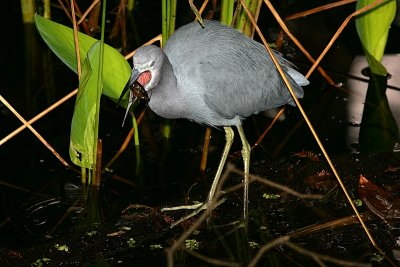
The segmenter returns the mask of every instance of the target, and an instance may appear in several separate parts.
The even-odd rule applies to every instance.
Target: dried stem
[[[280,116],[284,113],[285,109],[285,107],[284,107],[282,108],[281,108],[274,118],[273,120],[267,127],[261,135],[253,145],[251,148],[252,150],[259,145],[262,140],[263,140],[266,135],[272,128],[278,120]]]
[[[211,138],[212,129],[210,127],[206,127],[204,139],[203,149],[202,154],[200,166],[200,170],[204,172],[206,168],[208,155],[209,147],[210,142]]]
[[[209,1],[210,0],[205,0],[202,5],[199,11],[200,16],[201,15],[206,7]]]
[[[339,184],[349,203],[357,217],[367,236],[372,244],[378,251],[383,252],[378,246],[368,229],[361,217],[347,190],[342,181],[325,148],[320,140],[320,139],[309,119],[297,97],[279,63],[273,54],[261,31],[255,22],[251,14],[243,4],[243,0],[240,0],[249,17],[255,26],[256,30],[264,44],[269,54],[281,76],[289,91],[298,108],[307,124],[311,132],[333,173]],[[273,5],[267,0],[264,0],[268,7]]]
[[[289,37],[300,50],[307,58],[310,61],[314,63],[316,61],[302,45],[298,40],[289,30],[269,0],[264,0],[264,2],[267,6],[275,18],[282,29]],[[318,70],[320,73],[329,84],[333,86],[336,84],[330,77],[322,68],[322,67],[318,66]]]
[[[162,41],[162,37],[160,33],[159,35],[158,35],[150,40],[144,44],[143,45],[143,46],[147,45],[152,44],[158,41],[160,42]],[[132,58],[136,51],[137,50],[135,50],[130,53],[126,55],[125,56],[126,59],[128,59]]]
[[[132,138],[135,130],[138,130],[132,127],[130,131],[125,139],[123,143],[118,151],[108,163],[106,164],[105,169],[109,168],[122,153],[124,152]],[[143,109],[143,110],[139,116],[139,117],[137,120],[137,124],[139,125],[141,121],[144,116],[146,109]]]
[[[325,223],[314,225],[309,226],[287,233],[291,238],[295,238],[303,236],[308,235],[314,234],[323,230],[327,229],[331,230],[335,228],[343,227],[347,227],[358,222],[356,215],[353,215],[349,216],[333,220]],[[368,221],[372,218],[370,214],[366,213],[362,213],[361,216],[363,220]]]
[[[299,198],[310,199],[320,199],[324,196],[323,195],[317,194],[305,194],[298,192],[294,190],[289,187],[283,185],[261,177],[253,174],[249,174],[249,176],[250,180],[255,181],[285,192],[289,194]],[[229,170],[233,173],[243,176],[243,172],[232,165]],[[242,183],[232,187],[224,190],[225,193],[228,193],[242,187]],[[229,167],[230,163],[228,163]]]
[[[100,0],[94,0],[92,3],[84,13],[81,17],[77,23],[79,25],[84,21],[87,16],[93,9],[98,3],[99,5]]]
[[[82,13],[78,4],[75,0],[74,3],[74,7],[76,10],[76,14],[75,18],[77,17],[81,17],[82,15]],[[88,34],[90,34],[90,30],[88,24],[83,20],[81,24],[82,24],[83,31]],[[78,22],[77,25],[80,25]]]
[[[79,44],[78,31],[76,19],[75,12],[74,4],[75,0],[71,0],[71,12],[73,24],[74,41],[75,45],[75,49],[77,64],[77,69],[78,79],[80,82],[81,78],[81,70],[80,53]]]
[[[58,0],[59,3],[64,12],[70,20],[72,24],[72,18],[70,14],[69,13],[67,8],[61,0]]]
[[[50,106],[28,121],[27,124],[31,125],[32,124],[43,117],[69,99],[77,94],[77,89],[76,89],[71,92]],[[15,136],[26,128],[28,127],[25,123],[2,139],[0,141],[0,146],[2,145]]]
[[[19,114],[0,94],[0,100],[16,117],[29,129],[30,129],[33,134],[50,150],[65,167],[71,168],[70,166],[62,157],[36,130]]]
[[[176,241],[170,248],[166,249],[167,258],[167,262],[169,267],[174,267],[174,255],[177,250],[183,245],[185,241],[195,230],[199,228],[201,224],[208,218],[214,208],[216,207],[224,201],[224,199],[219,200],[221,193],[221,187],[228,177],[230,172],[233,167],[232,165],[228,165],[225,171],[221,177],[220,182],[218,186],[215,194],[213,198],[210,202],[207,208],[195,222],[195,223],[190,226],[190,228],[185,231]]]
[[[310,15],[324,11],[334,8],[344,5],[356,2],[358,0],[342,0],[324,5],[314,8],[310,9],[306,11],[297,13],[286,17],[284,21],[291,20],[306,17],[306,16]]]
[[[375,7],[380,4],[386,0],[378,0],[354,12],[346,18],[342,24],[332,38],[318,58],[308,72],[306,76],[307,77],[309,77],[322,60],[323,58],[336,40],[350,21],[353,17],[365,12]]]

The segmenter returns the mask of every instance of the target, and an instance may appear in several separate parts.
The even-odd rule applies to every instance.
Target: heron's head
[[[159,82],[161,78],[161,71],[165,55],[159,47],[152,45],[147,46],[143,46],[137,49],[135,54],[133,57],[133,67],[131,75],[120,96],[118,103],[120,102],[126,93],[130,90],[127,111],[128,112],[131,106],[138,98],[147,102],[149,101],[149,96],[148,98],[147,92],[152,90]]]

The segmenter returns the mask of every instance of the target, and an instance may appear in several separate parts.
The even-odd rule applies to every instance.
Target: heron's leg
[[[244,165],[244,196],[243,203],[244,201],[243,217],[245,224],[247,224],[248,216],[248,201],[249,181],[249,172],[251,148],[245,136],[242,126],[238,123],[237,127],[242,143],[242,154]]]
[[[161,209],[161,211],[169,211],[185,209],[195,209],[193,212],[177,221],[170,226],[173,227],[182,222],[196,215],[202,210],[206,209],[211,206],[212,201],[215,195],[215,192],[221,176],[229,151],[233,142],[234,134],[232,127],[224,127],[225,133],[225,137],[226,141],[222,156],[215,176],[210,190],[208,196],[207,201],[204,203],[174,207],[170,207]]]
[[[215,194],[216,189],[222,173],[228,154],[230,149],[233,142],[234,134],[233,129],[230,127],[224,127],[225,133],[225,137],[226,141],[222,156],[221,157],[219,165],[210,190],[208,196],[207,200],[205,204],[209,205]],[[164,208],[160,210],[163,211],[167,211],[183,209],[203,209],[207,208],[207,206],[203,207],[204,206],[203,202],[198,204],[190,205],[186,205],[174,207]]]
[[[233,142],[234,136],[234,132],[232,128],[230,127],[224,127],[225,133],[225,139],[226,141],[222,156],[221,157],[219,165],[215,176],[208,196],[207,203],[209,204],[212,200],[215,194],[216,189],[220,179],[229,151]]]

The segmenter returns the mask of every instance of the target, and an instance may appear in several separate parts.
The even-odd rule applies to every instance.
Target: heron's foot
[[[184,209],[189,210],[193,210],[192,212],[171,224],[170,228],[172,228],[189,219],[195,216],[202,211],[210,208],[214,209],[225,201],[225,198],[223,198],[214,205],[211,207],[209,200],[205,203],[200,203],[189,205],[185,205],[173,207],[169,207],[163,208],[161,210],[162,212],[171,211],[181,210]]]
[[[173,211],[185,209],[187,210],[191,210],[198,209],[205,205],[204,203],[198,203],[196,204],[188,205],[184,205],[173,207],[166,207],[161,209],[162,212],[169,211]],[[206,208],[201,208],[204,209]]]

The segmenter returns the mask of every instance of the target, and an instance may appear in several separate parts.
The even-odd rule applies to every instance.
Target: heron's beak
[[[134,83],[139,77],[140,76],[140,72],[136,69],[133,69],[132,72],[130,79],[129,79],[124,88],[122,91],[117,103],[119,106],[119,104],[124,96]]]
[[[120,102],[127,92],[129,89],[129,94],[128,103],[125,115],[123,120],[122,127],[123,127],[125,121],[128,113],[133,103],[136,101],[137,97],[135,97],[130,89],[131,87],[138,78],[140,76],[140,72],[136,69],[133,69],[132,72],[131,76],[124,88],[121,94],[117,103],[119,104]]]

